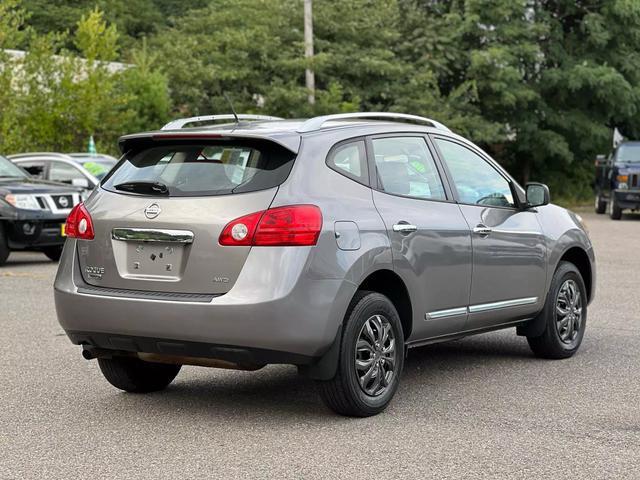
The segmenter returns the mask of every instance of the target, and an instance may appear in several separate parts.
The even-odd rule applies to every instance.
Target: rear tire
[[[317,382],[319,393],[325,404],[336,413],[347,416],[367,417],[380,413],[387,407],[397,390],[404,363],[404,338],[400,318],[394,306],[386,296],[373,292],[363,291],[356,294],[345,316],[344,326],[336,375],[330,380]]]
[[[43,253],[51,260],[55,262],[59,261],[60,258],[62,254],[63,246],[54,246],[50,247],[46,247],[43,249]]]
[[[598,214],[603,214],[606,212],[607,202],[602,199],[600,195],[601,194],[597,194],[595,200],[595,213]]]
[[[102,373],[109,383],[115,387],[122,390],[133,393],[147,393],[162,390],[168,386],[174,379],[180,370],[181,366],[177,365],[146,362],[137,358],[123,357],[115,357],[111,358],[99,358],[98,361]]]
[[[544,317],[545,329],[542,335],[534,337],[527,336],[527,340],[531,349],[536,356],[548,359],[561,359],[573,356],[579,348],[585,332],[587,317],[587,295],[583,279],[576,266],[571,263],[562,261],[558,267],[553,277],[550,290],[543,310],[540,314]]]
[[[622,216],[622,210],[617,204],[615,200],[615,196],[612,194],[608,204],[609,210],[609,215],[611,219],[616,220],[620,220]]]
[[[10,250],[8,246],[8,240],[5,231],[4,225],[0,222],[0,266],[4,265],[10,253]]]

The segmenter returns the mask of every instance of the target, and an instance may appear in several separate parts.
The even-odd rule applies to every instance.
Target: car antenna
[[[230,107],[236,123],[240,123],[239,117],[238,116],[236,112],[230,99],[226,93],[227,92],[223,92],[223,95]]]

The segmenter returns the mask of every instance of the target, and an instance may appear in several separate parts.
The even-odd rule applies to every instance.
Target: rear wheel
[[[317,382],[320,394],[325,404],[335,412],[343,415],[365,417],[379,413],[387,407],[397,390],[404,363],[404,340],[401,322],[396,309],[387,297],[378,293],[362,291],[355,296],[346,315],[345,320],[337,372],[332,380]]]
[[[606,210],[607,204],[601,197],[598,193],[595,198],[595,212],[598,214],[604,214]]]
[[[104,377],[115,387],[128,392],[137,393],[147,393],[162,390],[168,386],[174,379],[180,370],[181,366],[177,365],[146,362],[137,358],[123,357],[114,357],[112,358],[99,358],[98,363]]]
[[[561,262],[553,277],[550,290],[542,313],[546,326],[542,335],[534,337],[527,337],[528,342],[535,355],[542,358],[555,359],[567,358],[573,356],[580,346],[585,332],[587,316],[587,299],[586,290],[582,276],[573,263]]]
[[[612,194],[610,199],[608,203],[609,211],[609,215],[611,219],[616,220],[620,220],[622,216],[622,209],[618,206],[614,195]]]
[[[64,246],[53,246],[51,247],[46,247],[43,249],[43,253],[51,260],[55,262],[59,261],[60,258],[62,253],[63,247]]]
[[[0,266],[4,265],[6,261],[9,256],[10,252],[8,245],[8,240],[6,236],[4,225],[0,221]]]

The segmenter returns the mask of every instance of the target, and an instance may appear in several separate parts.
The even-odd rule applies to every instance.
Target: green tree
[[[66,34],[39,35],[29,30],[28,53],[23,59],[11,59],[5,55],[0,68],[0,85],[5,87],[0,94],[3,101],[0,111],[0,151],[7,153],[38,150],[71,151],[84,150],[90,134],[95,137],[99,150],[115,153],[117,136],[134,129],[157,128],[166,118],[169,105],[166,80],[143,55],[134,55],[134,61],[140,60],[140,68],[133,64],[125,72],[114,71],[107,61],[117,56],[117,30],[105,22],[102,12],[94,10],[81,18],[72,40],[83,57],[76,56],[60,47],[69,42]],[[17,6],[11,11],[18,20],[2,24],[0,38],[11,37],[11,29],[20,30],[23,12]]]

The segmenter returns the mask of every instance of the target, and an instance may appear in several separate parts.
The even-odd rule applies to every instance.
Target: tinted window
[[[435,140],[450,171],[461,202],[469,204],[474,204],[509,207],[514,206],[513,196],[508,181],[484,159],[470,150],[456,143],[440,139]]]
[[[84,175],[75,167],[71,165],[61,162],[52,162],[50,168],[49,178],[51,181],[55,181],[67,183],[71,183],[73,179],[85,179]]]
[[[394,194],[429,199],[446,199],[444,188],[433,158],[424,139],[419,137],[393,137],[372,140],[376,167],[380,186],[386,192]]]
[[[356,141],[339,145],[332,150],[327,161],[328,166],[342,174],[361,183],[368,184],[368,172],[366,158],[366,153],[364,141]]]
[[[130,152],[124,156],[124,160],[107,178],[103,186],[106,190],[117,191],[117,185],[132,182],[143,182],[160,183],[166,186],[170,196],[206,196],[248,192],[275,187],[285,180],[293,164],[294,154],[283,148],[269,142],[255,142],[251,144],[234,143],[214,144],[184,144],[157,146]]]

